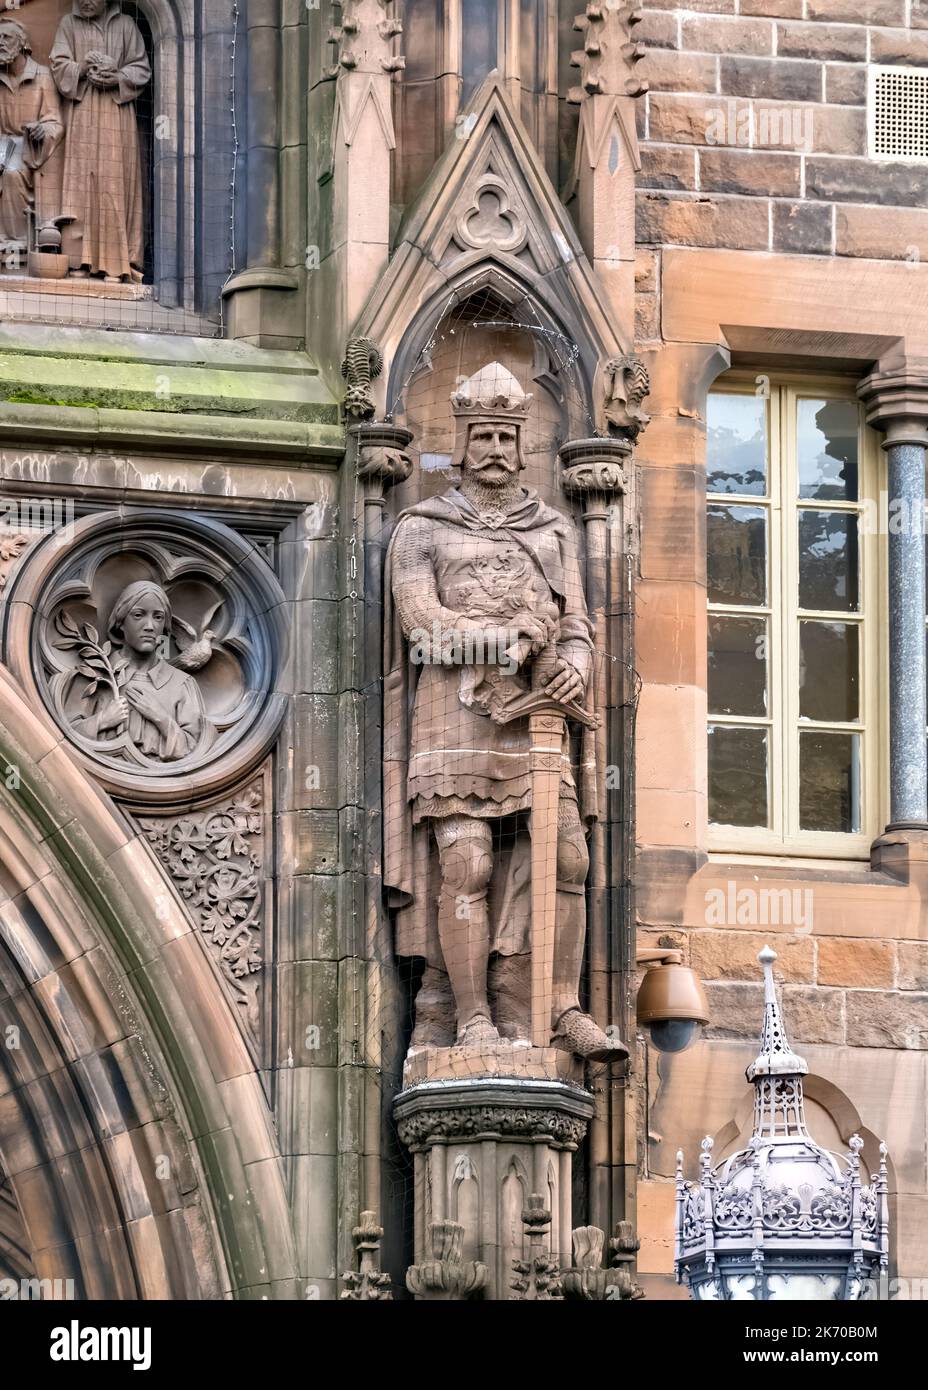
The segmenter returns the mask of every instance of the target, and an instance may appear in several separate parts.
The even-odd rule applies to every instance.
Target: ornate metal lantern
[[[758,958],[764,967],[765,1007],[760,1053],[745,1073],[755,1089],[754,1130],[749,1146],[712,1168],[712,1138],[703,1139],[699,1183],[684,1180],[682,1150],[677,1153],[676,1276],[697,1300],[854,1300],[862,1297],[868,1280],[878,1278],[888,1267],[888,1227],[886,1146],[881,1142],[879,1172],[866,1184],[861,1182],[860,1157],[863,1141],[856,1134],[850,1141],[850,1153],[842,1158],[816,1143],[805,1126],[802,1077],[808,1070],[805,1060],[791,1051],[783,1024],[771,969],[777,953],[765,946]]]

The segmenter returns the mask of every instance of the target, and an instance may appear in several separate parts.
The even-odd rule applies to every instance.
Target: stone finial
[[[531,1194],[522,1214],[522,1221],[529,1247],[528,1259],[513,1261],[515,1300],[534,1301],[563,1300],[558,1257],[548,1249],[551,1221],[551,1211],[545,1208],[543,1197],[539,1194]]]
[[[575,1269],[597,1269],[601,1267],[605,1237],[604,1233],[600,1228],[593,1226],[589,1226],[574,1229],[572,1233],[572,1241]]]
[[[417,1299],[428,1301],[463,1301],[485,1287],[488,1273],[486,1265],[475,1261],[464,1261],[462,1257],[464,1226],[456,1222],[446,1220],[431,1222],[429,1226],[429,1241],[433,1259],[409,1267],[406,1277],[407,1288]]]
[[[608,1242],[614,1252],[613,1261],[614,1268],[603,1268],[602,1262],[605,1239],[604,1232],[598,1227],[583,1227],[573,1230],[572,1237],[575,1267],[563,1273],[562,1280],[565,1297],[572,1300],[593,1301],[628,1301],[644,1298],[643,1291],[623,1266],[633,1261],[639,1245],[630,1222],[620,1222],[616,1229],[617,1234]]]
[[[610,1238],[609,1245],[612,1252],[610,1279],[605,1295],[606,1300],[637,1301],[645,1298],[645,1292],[633,1277],[632,1267],[640,1247],[640,1241],[637,1237],[631,1222],[622,1220],[616,1224],[614,1237]]]
[[[640,358],[632,354],[608,359],[604,369],[604,415],[610,435],[626,439],[634,443],[651,418],[641,409],[643,399],[649,394],[650,384],[647,370]]]
[[[571,54],[570,65],[580,69],[580,85],[568,91],[567,100],[578,104],[585,95],[594,96],[599,95],[637,97],[648,91],[648,83],[636,75],[635,67],[645,55],[645,46],[632,38],[633,28],[643,19],[642,10],[631,4],[615,4],[610,0],[591,0],[584,13],[575,18],[573,28],[584,36],[582,49]]]
[[[348,385],[344,405],[346,414],[359,420],[372,418],[376,408],[371,391],[371,383],[380,376],[383,369],[383,357],[378,347],[371,339],[361,337],[349,340],[340,372]]]
[[[384,1229],[378,1225],[374,1211],[365,1211],[361,1213],[360,1224],[352,1231],[358,1262],[358,1271],[346,1271],[342,1277],[346,1287],[340,1295],[341,1299],[357,1301],[392,1300],[393,1296],[389,1275],[380,1271],[380,1248]]]

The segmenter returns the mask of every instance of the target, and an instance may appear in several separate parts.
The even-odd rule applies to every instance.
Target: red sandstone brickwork
[[[642,165],[638,180],[638,242],[915,261],[928,251],[928,165],[874,161],[867,157],[866,63],[928,67],[928,0],[693,0],[684,8],[654,0],[636,33],[649,50],[639,69],[651,86],[639,107]],[[639,280],[641,329],[647,330],[654,306],[646,297],[651,291]],[[645,280],[655,272],[646,260],[639,267]]]

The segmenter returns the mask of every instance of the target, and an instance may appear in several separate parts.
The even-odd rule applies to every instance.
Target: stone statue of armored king
[[[589,864],[584,823],[595,816],[595,759],[590,737],[575,758],[575,716],[589,709],[593,647],[572,522],[520,484],[522,439],[531,399],[504,365],[491,362],[452,395],[461,485],[401,513],[388,550],[385,589],[387,611],[384,707],[384,877],[390,905],[396,909],[397,955],[425,961],[411,1046],[453,1044],[476,1048],[530,1038],[532,768],[528,717],[508,717],[505,711],[539,685],[539,663],[545,662],[544,696],[565,714],[556,818],[556,868],[550,1032],[552,1044],[591,1060],[613,1060],[627,1052],[580,1009],[578,993],[586,923],[584,886]]]

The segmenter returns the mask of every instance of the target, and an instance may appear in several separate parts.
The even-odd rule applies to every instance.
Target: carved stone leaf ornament
[[[15,564],[34,537],[26,533],[6,531],[0,531],[0,591],[6,587],[10,573]]]
[[[286,701],[275,689],[287,647],[284,595],[270,566],[254,545],[223,524],[200,515],[153,510],[101,513],[74,523],[65,546],[58,537],[39,543],[20,565],[5,597],[11,605],[6,658],[14,673],[64,731],[79,756],[113,795],[143,805],[214,798],[247,778],[273,744]]]
[[[552,1108],[493,1106],[473,1106],[427,1111],[398,1120],[398,1129],[401,1140],[407,1147],[414,1148],[448,1138],[497,1136],[514,1137],[543,1137],[553,1144],[576,1148],[582,1142],[587,1126],[587,1119],[571,1116]]]
[[[262,963],[261,957],[264,802],[262,783],[258,781],[222,804],[182,818],[140,818],[139,825],[194,918],[253,1035],[258,1037],[260,1021],[259,997]]]

